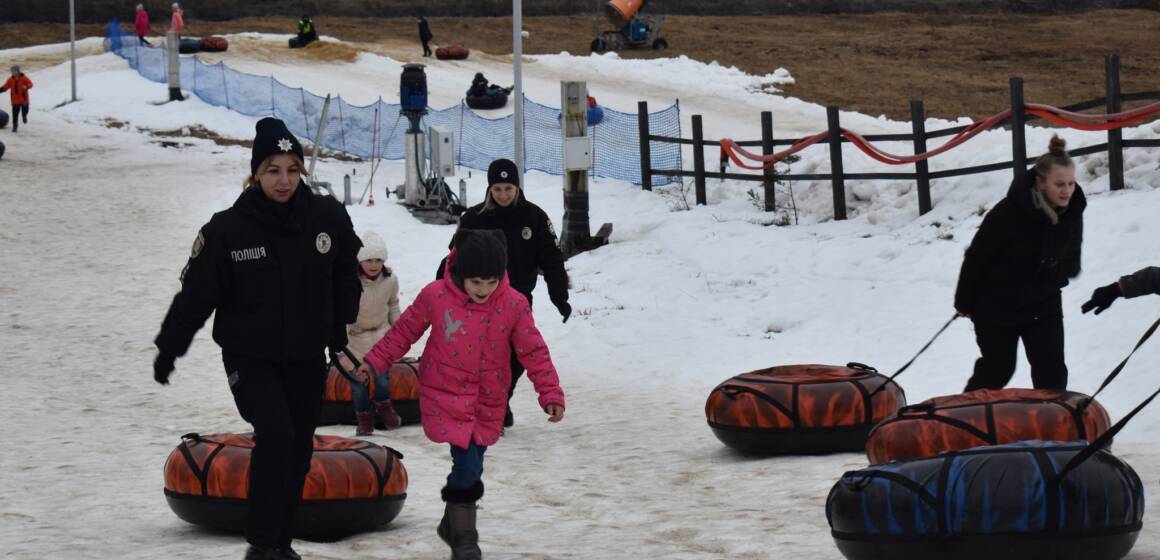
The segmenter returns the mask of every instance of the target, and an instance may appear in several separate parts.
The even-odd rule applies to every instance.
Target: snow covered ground
[[[777,227],[745,195],[752,184],[709,182],[710,206],[674,212],[674,191],[647,193],[622,183],[598,180],[591,187],[592,222],[616,224],[611,245],[571,260],[573,319],[562,325],[541,284],[537,315],[570,399],[565,422],[549,426],[524,382],[516,393],[516,425],[487,455],[480,533],[488,558],[839,558],[823,515],[826,493],[842,472],[865,465],[862,454],[751,459],[724,448],[705,426],[703,402],[714,385],[734,374],[776,364],[865,362],[890,372],[904,363],[949,316],[960,257],[982,216],[1007,190],[1007,172],[934,182],[934,211],[919,219],[913,186],[903,182],[849,183],[850,221],[833,222],[828,184],[794,184],[801,226]],[[166,388],[151,381],[152,343],[198,227],[237,197],[249,150],[190,137],[156,138],[144,132],[201,125],[226,137],[251,138],[254,120],[195,100],[158,106],[166,87],[141,79],[118,57],[101,53],[78,60],[80,102],[53,108],[70,96],[67,64],[33,72],[33,114],[18,135],[0,131],[8,150],[0,164],[0,330],[0,388],[0,550],[5,558],[237,558],[245,547],[240,537],[199,531],[171,514],[162,495],[162,464],[184,432],[242,431],[207,325]],[[1128,190],[1108,193],[1104,156],[1081,158],[1078,179],[1089,195],[1082,276],[1064,291],[1071,387],[1090,393],[1160,312],[1160,297],[1121,301],[1098,318],[1077,311],[1092,289],[1158,260],[1160,177],[1157,150],[1130,150],[1126,155]],[[824,128],[824,109],[798,100],[747,92],[760,78],[684,60],[622,61],[613,56],[561,56],[532,57],[524,70],[530,97],[545,103],[558,99],[560,78],[586,79],[608,107],[632,111],[640,98],[665,107],[679,96],[684,114],[704,113],[709,137],[757,138],[758,111],[773,110],[778,137],[804,135]],[[450,465],[445,446],[428,443],[418,428],[409,427],[373,438],[403,452],[411,483],[404,512],[384,530],[331,543],[299,542],[295,547],[309,558],[445,558],[446,550],[433,531],[443,508],[437,494]],[[382,191],[402,179],[400,162],[385,162],[375,178],[376,206],[349,209],[357,228],[383,234],[406,301],[430,279],[453,228],[420,224]],[[969,322],[959,321],[900,379],[912,402],[961,389],[977,352]],[[394,98],[400,61],[365,54],[352,64],[326,70],[348,99]],[[1151,497],[1160,489],[1159,404],[1141,415],[1116,441],[1116,451],[1138,470]],[[1157,386],[1160,340],[1143,347],[1101,400],[1117,419]],[[994,130],[933,161],[935,169],[1004,160],[1010,136]],[[430,61],[434,107],[450,106],[476,69],[471,63]],[[526,178],[528,195],[558,222],[562,214],[561,179],[533,172]],[[317,66],[229,60],[238,69],[269,72],[288,85],[317,83]],[[844,113],[844,125],[864,133],[906,131],[910,124]],[[371,166],[323,160],[317,174],[334,183],[357,168],[356,195]],[[1160,539],[1149,517],[1131,560],[1160,558]],[[827,170],[825,147],[808,150],[794,171]],[[481,57],[479,68],[500,84],[511,67],[498,57]],[[1052,131],[1035,128],[1028,133],[1029,153],[1040,153]],[[852,152],[845,162],[848,172],[882,168]],[[1100,142],[1098,134],[1061,131],[1073,146]],[[477,171],[469,181],[471,203],[482,200],[485,178]],[[1125,137],[1156,137],[1160,124],[1125,130]],[[1021,363],[1014,385],[1029,386],[1028,368]],[[351,436],[354,428],[335,425],[319,432]],[[931,120],[928,129],[952,124]]]

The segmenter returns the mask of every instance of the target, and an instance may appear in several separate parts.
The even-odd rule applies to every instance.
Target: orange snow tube
[[[876,423],[895,414],[906,401],[902,388],[872,368],[861,364],[851,363],[845,367],[826,365],[799,365],[779,366],[738,375],[718,385],[711,393],[706,403],[708,424],[718,439],[727,445],[748,453],[773,454],[809,454],[860,451],[864,448],[867,434]]]
[[[1067,391],[1024,389],[983,389],[962,394],[938,397],[900,409],[897,414],[875,426],[869,435],[865,449],[870,465],[934,456],[940,453],[967,449],[987,445],[998,445],[1032,440],[1055,441],[1093,440],[1108,430],[1110,423],[1108,413],[1098,402],[1083,394]]]
[[[210,36],[202,39],[201,50],[205,52],[222,52],[228,50],[228,41],[226,38],[218,36]]]
[[[404,424],[418,423],[420,419],[419,407],[418,360],[413,358],[404,358],[392,366],[390,370],[391,398],[396,411]],[[323,425],[334,424],[356,424],[349,379],[332,369],[328,375],[319,422]],[[377,417],[376,421],[381,429],[381,423]]]
[[[435,50],[435,57],[441,60],[459,60],[466,59],[470,53],[469,49],[459,44],[456,44],[445,47],[440,47]]]
[[[355,439],[321,435],[314,438],[314,452],[303,492],[303,500],[297,511],[294,523],[294,533],[318,539],[331,539],[384,526],[397,516],[404,504],[409,477],[401,461],[402,455],[391,448]],[[250,458],[254,444],[253,433],[200,435],[192,433],[182,436],[182,442],[169,456],[165,464],[165,496],[170,507],[180,518],[193,524],[228,531],[240,531],[245,529]]]

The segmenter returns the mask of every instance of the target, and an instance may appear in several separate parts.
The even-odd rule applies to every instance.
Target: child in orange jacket
[[[28,90],[32,88],[32,81],[21,70],[19,65],[12,65],[11,70],[12,76],[0,87],[0,93],[11,90],[11,101],[13,109],[12,122],[12,131],[15,133],[18,129],[18,124],[22,117],[23,123],[27,125],[27,118],[29,103]]]

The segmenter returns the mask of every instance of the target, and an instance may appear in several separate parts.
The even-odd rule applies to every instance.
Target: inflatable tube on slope
[[[773,367],[736,376],[718,385],[708,397],[705,410],[709,425],[717,438],[729,446],[751,454],[810,454],[859,451],[864,450],[867,434],[876,423],[895,414],[905,403],[905,395],[900,386],[868,366],[852,363],[846,367],[823,365],[794,365]]]
[[[437,59],[444,60],[462,60],[467,58],[470,53],[469,49],[460,45],[456,44],[451,46],[437,48],[434,53]]]
[[[226,38],[218,36],[210,36],[202,39],[201,50],[207,52],[222,52],[228,50],[228,41]]]
[[[508,94],[501,89],[498,89],[487,95],[479,96],[465,96],[465,101],[469,108],[480,110],[489,110],[498,109],[504,107],[508,100]]]
[[[826,514],[838,549],[848,560],[982,560],[1118,560],[1132,549],[1141,529],[1144,510],[1143,487],[1133,468],[1103,449],[1061,478],[1056,473],[1087,445],[1082,442],[1025,442],[954,452],[933,457],[879,465],[847,473],[834,485],[826,501]]]
[[[1107,412],[1098,402],[1083,394],[1067,391],[1020,389],[983,390],[963,394],[938,397],[900,409],[895,416],[876,425],[868,436],[865,450],[870,464],[932,456],[942,452],[1031,440],[1071,441],[1080,440],[1093,441],[1109,429],[1110,420]]]
[[[303,492],[303,500],[296,513],[294,524],[294,534],[320,540],[332,540],[349,534],[373,530],[386,525],[400,513],[405,501],[408,478],[401,454],[390,448],[359,440],[332,436],[315,436],[311,466]],[[185,435],[182,442],[169,456],[165,464],[165,496],[170,507],[178,517],[190,523],[226,531],[243,531],[246,523],[249,466],[253,444],[252,433],[239,434]]]
[[[9,120],[9,116],[7,112],[0,110],[0,129],[7,127]]]
[[[192,37],[181,37],[179,44],[179,54],[192,54],[200,52],[202,47],[202,41],[200,38]]]
[[[414,424],[420,421],[419,405],[418,360],[413,358],[404,358],[392,366],[390,371],[391,397],[395,409],[404,424]],[[328,375],[319,422],[321,425],[336,424],[357,424],[353,405],[349,379],[332,370]],[[376,416],[376,425],[382,429],[381,421]]]

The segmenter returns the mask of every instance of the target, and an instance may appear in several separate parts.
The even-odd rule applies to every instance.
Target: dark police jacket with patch
[[[1022,324],[1046,315],[1059,316],[1062,312],[1060,289],[1080,273],[1083,230],[1083,213],[1087,203],[1082,189],[1077,185],[1068,207],[1059,217],[1058,223],[1053,225],[1041,209],[1034,207],[1031,192],[1034,188],[1034,174],[1030,171],[1012,182],[1006,197],[988,212],[965,254],[955,296],[955,308],[962,312],[971,313],[973,319],[1001,324]]]
[[[459,227],[467,229],[498,229],[504,232],[507,242],[507,268],[510,284],[531,302],[539,271],[543,271],[552,303],[558,306],[568,301],[568,279],[562,254],[557,244],[557,238],[548,216],[541,208],[525,199],[521,190],[516,201],[509,207],[496,207],[485,211],[482,203],[468,209],[460,216]],[[442,278],[442,265],[435,275]]]
[[[224,351],[272,361],[300,361],[318,358],[335,330],[355,321],[362,287],[357,276],[357,253],[361,245],[345,209],[331,197],[314,195],[304,183],[286,204],[276,204],[265,197],[257,186],[246,189],[230,209],[216,213],[200,231],[182,277],[182,290],[175,296],[155,342],[161,353],[177,357],[185,354],[196,332],[216,309],[213,337]]]

